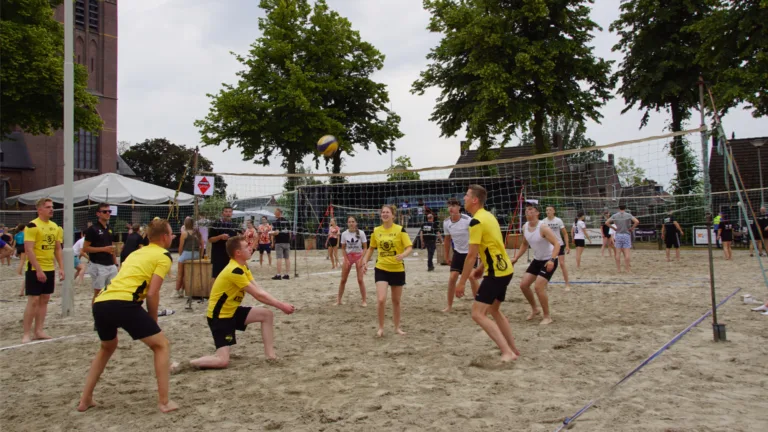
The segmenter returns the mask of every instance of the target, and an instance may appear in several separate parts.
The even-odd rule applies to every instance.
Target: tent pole
[[[71,316],[74,310],[73,279],[74,258],[73,253],[73,194],[74,132],[74,74],[73,57],[74,49],[73,45],[74,33],[73,17],[74,11],[74,5],[72,1],[64,1],[64,61],[63,65],[64,71],[64,119],[63,123],[64,145],[64,165],[63,169],[64,195],[63,223],[64,237],[63,261],[64,269],[59,269],[65,276],[63,283],[61,313],[62,317]]]

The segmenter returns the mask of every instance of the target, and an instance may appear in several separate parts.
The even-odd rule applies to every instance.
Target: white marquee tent
[[[149,204],[162,204],[174,200],[176,191],[119,175],[114,173],[108,173],[74,182],[73,202],[78,203],[88,200],[92,202],[105,202],[116,204],[134,201],[138,203]],[[7,198],[5,203],[12,205],[17,203],[28,204],[34,204],[38,199],[47,197],[58,203],[63,204],[63,185],[59,185]],[[179,192],[175,200],[180,205],[188,205],[193,203],[194,199],[193,195]]]

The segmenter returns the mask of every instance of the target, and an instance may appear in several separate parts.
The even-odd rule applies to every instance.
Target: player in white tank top
[[[552,206],[547,206],[546,211],[547,217],[543,221],[553,232],[557,238],[561,246],[558,256],[558,263],[563,275],[563,277],[565,284],[565,291],[570,291],[569,277],[566,265],[566,255],[570,253],[570,243],[568,233],[562,220],[555,216],[555,208]]]
[[[543,318],[540,324],[545,325],[552,323],[548,302],[547,287],[552,274],[557,268],[559,248],[559,243],[553,232],[544,222],[539,220],[540,213],[537,206],[528,204],[525,214],[527,221],[523,228],[524,238],[523,244],[511,261],[514,265],[530,246],[534,253],[534,259],[526,271],[520,285],[521,290],[531,306],[532,310],[526,320],[531,320],[538,314],[543,312]],[[531,285],[535,283],[536,297],[531,289]],[[541,311],[536,303],[537,296],[541,305]]]
[[[464,265],[466,255],[469,251],[469,224],[472,218],[460,213],[461,205],[457,199],[451,198],[447,203],[449,213],[449,217],[443,221],[444,256],[447,262],[451,252],[450,248],[453,243],[453,257],[449,262],[451,267],[448,284],[447,306],[442,312],[450,312],[452,307],[455,296],[456,285]],[[469,280],[473,295],[476,296],[479,286],[478,281],[474,278],[470,278]]]

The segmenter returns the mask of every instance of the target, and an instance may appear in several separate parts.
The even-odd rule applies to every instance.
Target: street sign
[[[211,176],[195,176],[194,187],[194,195],[212,196],[214,191],[214,178]]]

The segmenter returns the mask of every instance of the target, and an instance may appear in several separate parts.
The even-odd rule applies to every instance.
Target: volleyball
[[[335,136],[327,135],[320,138],[317,144],[317,151],[323,155],[328,158],[332,157],[338,149],[339,144]]]

